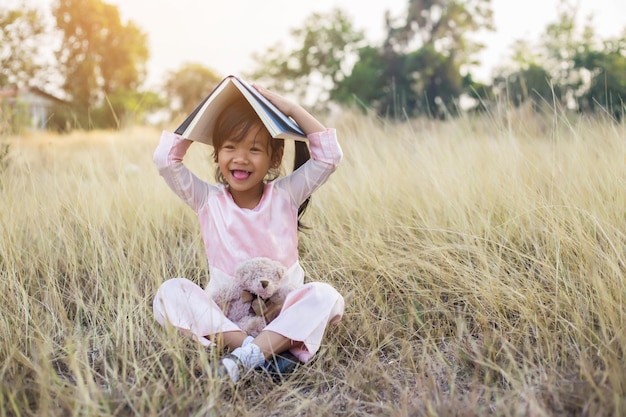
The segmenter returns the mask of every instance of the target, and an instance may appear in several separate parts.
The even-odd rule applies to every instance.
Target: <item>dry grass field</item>
[[[537,117],[512,112],[447,122],[419,121],[395,125],[358,115],[345,115],[329,122],[338,128],[346,157],[333,178],[315,194],[304,222],[312,228],[301,235],[301,255],[309,279],[333,283],[348,299],[343,322],[329,329],[319,356],[285,381],[275,384],[263,373],[252,374],[234,388],[207,373],[209,363],[220,355],[159,326],[152,317],[151,300],[158,285],[168,277],[185,276],[204,286],[208,279],[199,228],[193,212],[172,194],[157,173],[151,159],[160,131],[133,127],[120,132],[74,133],[62,137],[34,134],[11,138],[9,152],[0,161],[0,416],[620,416],[626,413],[626,125],[568,117],[558,112]],[[208,147],[193,145],[189,163],[201,177],[212,178]]]

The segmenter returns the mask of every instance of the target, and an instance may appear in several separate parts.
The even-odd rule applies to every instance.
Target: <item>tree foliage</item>
[[[173,110],[182,112],[186,114],[190,113],[199,103],[219,82],[223,78],[218,75],[212,70],[200,64],[194,63],[183,64],[179,69],[168,73],[164,87],[171,106]]]
[[[527,66],[505,76],[498,76],[494,78],[493,85],[500,96],[506,99],[506,103],[512,104],[513,106],[518,107],[529,101],[535,109],[539,109],[543,105],[547,105],[551,106],[562,101],[561,92],[561,87],[553,82],[552,76],[545,68],[537,64],[532,63]]]
[[[619,119],[625,111],[623,101],[626,96],[626,32],[620,37],[601,41],[594,28],[593,16],[588,16],[583,26],[579,25],[578,4],[571,0],[560,0],[557,10],[557,20],[548,24],[543,35],[536,46],[527,41],[518,40],[513,49],[513,67],[503,71],[494,78],[492,86],[499,97],[518,107],[531,99],[535,109],[541,101],[551,105],[557,104],[565,108],[585,112],[605,111]]]
[[[280,43],[262,55],[256,56],[260,69],[250,74],[275,89],[293,93],[302,98],[313,91],[317,102],[329,99],[342,103],[354,103],[374,110],[380,114],[404,117],[422,113],[444,118],[456,107],[455,102],[463,91],[462,66],[475,63],[470,58],[483,46],[467,37],[470,32],[491,28],[490,0],[474,0],[466,1],[436,0],[426,1],[410,0],[405,18],[398,23],[386,16],[388,35],[382,46],[367,45],[362,32],[355,29],[343,11],[336,9],[329,14],[313,14],[303,27],[290,32],[298,48],[288,52]]]
[[[385,62],[381,54],[381,50],[369,45],[361,48],[358,52],[357,64],[353,68],[349,76],[339,81],[330,93],[330,98],[335,101],[347,104],[353,104],[367,108],[371,107],[389,109],[389,104],[382,101],[394,96],[382,94],[381,93],[385,87],[385,75],[388,70],[384,65]]]
[[[20,87],[30,84],[31,80],[37,76],[43,69],[43,64],[40,60],[42,53],[43,38],[46,34],[46,27],[41,14],[38,10],[29,7],[22,1],[16,8],[10,8],[0,5],[0,86],[11,84]]]
[[[444,118],[457,111],[456,102],[464,90],[464,77],[461,72],[463,66],[475,63],[472,59],[473,55],[481,49],[482,45],[469,39],[468,35],[475,31],[492,28],[492,15],[489,0],[456,1],[442,0],[410,0],[405,19],[396,22],[387,14],[386,21],[388,35],[378,53],[365,49],[361,50],[361,58],[353,68],[352,74],[338,83],[331,97],[343,102],[366,102],[380,114],[398,117],[410,117],[420,114]],[[364,85],[358,80],[367,74],[372,78],[376,77],[376,84]]]
[[[343,104],[351,104],[368,109],[373,109],[381,116],[400,117],[407,115],[407,109],[411,106],[407,103],[413,103],[417,100],[415,93],[411,86],[410,72],[407,68],[412,62],[407,55],[399,54],[393,51],[385,51],[379,48],[365,47],[359,51],[359,58],[350,75],[338,83],[331,93],[331,98]]]
[[[421,114],[445,118],[454,107],[454,98],[462,94],[463,80],[450,58],[427,46],[407,54],[367,47],[360,50],[359,59],[350,76],[338,83],[331,96],[334,100],[347,104],[352,104],[376,110],[379,115],[396,118],[412,117]]]
[[[574,58],[574,68],[584,70],[589,74],[589,86],[578,97],[578,105],[580,110],[587,111],[606,111],[618,120],[622,119],[626,110],[626,36],[620,38],[606,41],[602,50],[590,49],[581,51]]]
[[[71,98],[79,125],[86,127],[108,127],[119,125],[120,120],[126,117],[134,99],[130,99],[144,80],[146,73],[146,64],[149,54],[147,43],[147,35],[131,22],[122,22],[117,7],[98,0],[56,0],[53,10],[57,26],[63,37],[62,46],[57,55],[58,64],[65,79],[62,88]]]
[[[467,35],[480,30],[493,30],[491,0],[410,0],[406,17],[403,24],[395,26],[388,20],[387,24],[389,34],[387,40],[387,44],[406,52],[424,47],[432,49],[443,55],[455,55],[455,59],[462,64],[470,62],[473,54],[479,51],[484,46],[477,42],[471,40]]]
[[[316,102],[328,100],[331,89],[348,75],[356,58],[359,48],[363,46],[364,36],[362,31],[355,29],[349,17],[340,9],[335,9],[327,13],[314,13],[305,21],[305,25],[290,32],[297,49],[288,50],[280,43],[271,48],[266,53],[254,55],[258,69],[249,74],[252,78],[260,80],[269,87],[278,91],[289,92],[303,99],[313,90]]]

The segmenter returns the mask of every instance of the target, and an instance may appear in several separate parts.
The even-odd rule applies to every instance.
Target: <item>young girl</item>
[[[182,161],[192,142],[172,133],[163,132],[153,160],[169,187],[196,212],[199,220],[209,266],[210,279],[206,291],[185,278],[174,278],[163,283],[157,291],[153,305],[156,320],[162,325],[169,323],[206,346],[221,340],[233,352],[220,360],[220,367],[235,383],[246,370],[261,366],[275,355],[289,351],[301,362],[305,363],[318,351],[327,325],[340,321],[344,308],[344,299],[330,284],[315,282],[304,284],[304,272],[298,261],[298,214],[306,204],[310,195],[325,182],[341,160],[342,154],[334,129],[327,129],[301,106],[255,84],[255,88],[283,112],[294,119],[309,137],[310,158],[289,175],[275,179],[282,161],[284,141],[272,139],[260,120],[247,102],[225,108],[218,117],[213,137],[214,159],[217,164],[217,186],[204,182],[187,169]],[[233,285],[235,268],[244,261],[255,257],[267,257],[281,262],[287,270],[286,276],[289,282],[297,284],[297,288],[289,293],[279,313],[256,338],[252,338],[230,321],[211,298],[211,294]]]

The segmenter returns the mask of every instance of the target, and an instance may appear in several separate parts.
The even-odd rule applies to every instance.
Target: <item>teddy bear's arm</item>
[[[246,290],[243,290],[242,293],[241,299],[243,303],[245,303],[252,302],[254,298],[253,294],[250,292]]]
[[[262,299],[258,297],[251,301],[251,307],[254,312],[255,315],[258,316],[264,317],[267,311],[266,302]]]

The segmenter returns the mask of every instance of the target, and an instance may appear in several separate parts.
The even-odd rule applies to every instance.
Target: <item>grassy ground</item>
[[[0,162],[0,416],[513,416],[617,416],[626,414],[626,378],[624,370],[626,339],[626,128],[609,122],[568,119],[558,113],[542,117],[505,113],[494,116],[441,123],[420,121],[395,126],[352,114],[330,122],[339,128],[345,158],[339,170],[315,196],[304,221],[313,228],[301,236],[302,261],[310,280],[332,282],[348,299],[344,321],[329,329],[319,356],[289,379],[277,385],[263,374],[253,375],[234,388],[207,374],[208,363],[219,356],[157,325],[152,316],[151,301],[158,284],[172,276],[185,276],[204,286],[208,279],[199,228],[192,212],[169,191],[150,161],[160,132],[146,129],[129,129],[122,132],[12,138],[9,152]],[[189,163],[199,175],[210,179],[209,148],[197,144]]]

